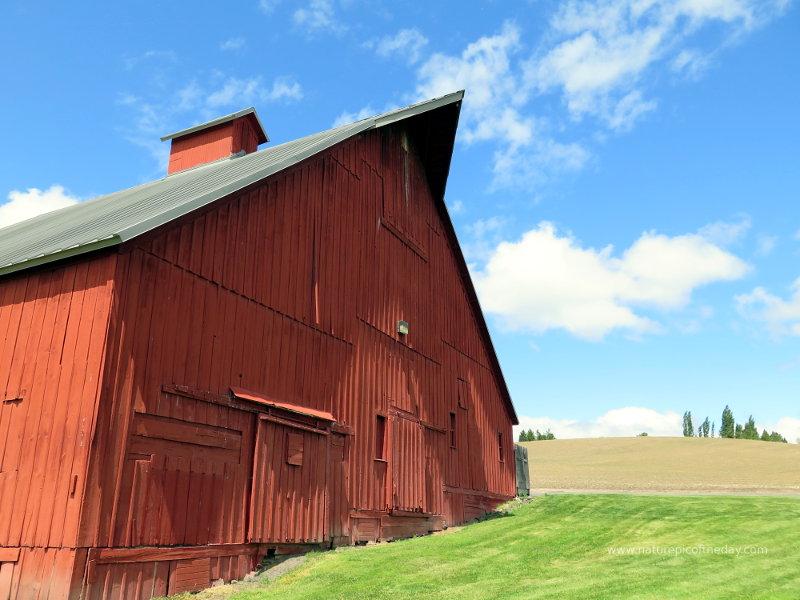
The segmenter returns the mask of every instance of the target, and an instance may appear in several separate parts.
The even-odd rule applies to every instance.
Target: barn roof
[[[471,279],[443,200],[460,110],[464,91],[453,93],[241,156],[234,156],[174,173],[161,179],[61,209],[0,229],[0,276],[105,248],[116,246],[163,225],[294,165],[355,135],[403,121],[414,140],[449,238],[456,252],[457,262],[507,408],[514,424],[518,421]],[[186,130],[164,138],[167,139],[190,132]],[[238,112],[221,119],[235,118]]]
[[[161,179],[41,215],[0,230],[0,276],[13,272],[107,247],[118,245],[294,165],[355,135],[406,119],[411,130],[417,129],[424,138],[422,147],[430,181],[435,195],[442,198],[463,91],[451,94],[392,111],[242,156],[235,156],[171,174]],[[441,111],[454,113],[455,118],[442,118]]]

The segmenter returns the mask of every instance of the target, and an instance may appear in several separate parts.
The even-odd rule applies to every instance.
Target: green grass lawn
[[[610,495],[557,495],[538,498],[504,516],[474,524],[452,533],[342,551],[313,554],[302,568],[257,591],[250,590],[230,597],[234,600],[360,599],[364,598],[465,599],[474,598],[511,599],[699,599],[800,599],[800,498],[702,496],[690,497]],[[739,548],[743,553],[647,554],[648,549],[678,553],[677,548],[700,552],[700,546],[730,553]],[[641,554],[613,555],[607,548],[638,548]],[[743,554],[745,548],[766,547],[767,554]]]

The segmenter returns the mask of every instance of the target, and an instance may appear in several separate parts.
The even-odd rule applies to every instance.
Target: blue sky
[[[31,2],[4,6],[1,20],[3,145],[0,178],[0,224],[163,176],[168,147],[159,136],[254,104],[274,144],[464,87],[466,96],[446,198],[487,315],[502,366],[524,426],[552,429],[558,437],[679,433],[683,410],[718,421],[726,403],[743,422],[752,412],[760,426],[781,431],[792,442],[800,437],[800,213],[800,8],[789,0],[609,0],[590,2],[510,1],[413,3],[351,0],[257,0],[232,4],[184,2],[137,4]]]

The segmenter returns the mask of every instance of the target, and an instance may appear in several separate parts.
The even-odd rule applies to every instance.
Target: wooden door
[[[423,428],[417,419],[405,415],[401,413],[394,413],[391,420],[392,428],[391,434],[392,446],[391,468],[392,472],[392,508],[405,511],[423,512],[425,496],[425,452]]]
[[[132,422],[114,527],[114,546],[175,545],[195,545],[227,543],[241,543],[245,541],[253,426],[252,413],[225,407],[206,411],[182,414],[172,416],[135,412]],[[190,399],[181,399],[173,404],[196,409],[202,405]]]
[[[279,423],[263,415],[259,420],[253,468],[249,532],[249,541],[263,543],[317,543],[325,540],[326,491],[326,474],[328,462],[328,446],[326,433]]]

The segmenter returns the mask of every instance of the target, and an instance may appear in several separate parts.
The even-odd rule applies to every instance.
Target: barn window
[[[502,433],[498,433],[498,444],[499,458],[500,462],[504,462],[504,454],[503,441],[503,437]]]
[[[382,415],[377,415],[376,420],[375,454],[375,460],[385,460],[385,449],[386,427],[386,417]]]
[[[456,448],[456,413],[451,412],[450,415],[450,431],[449,429],[450,437],[450,448]]]
[[[303,449],[304,443],[303,436],[301,433],[293,432],[288,432],[287,435],[286,460],[287,464],[291,465],[302,466],[303,462]]]

